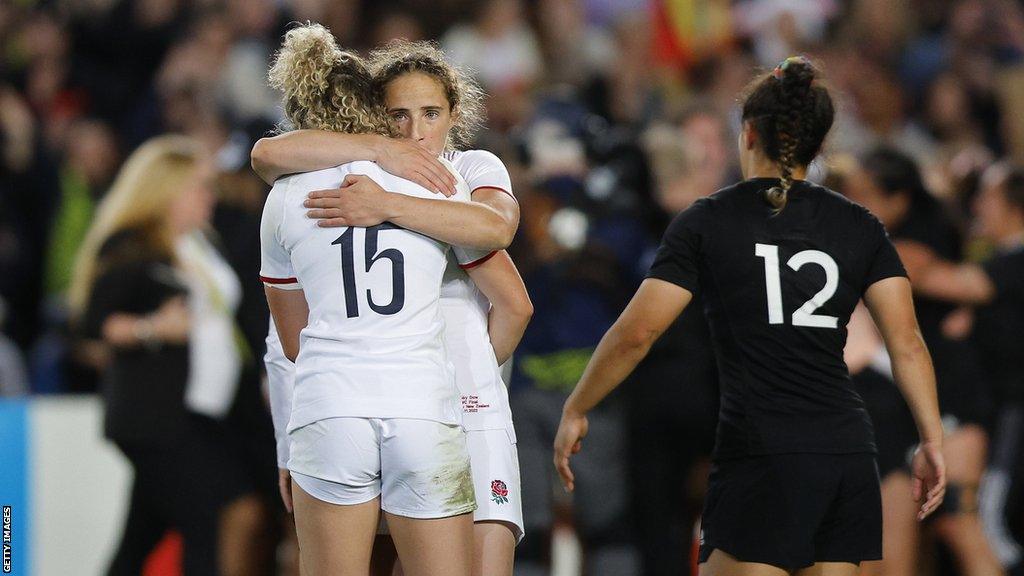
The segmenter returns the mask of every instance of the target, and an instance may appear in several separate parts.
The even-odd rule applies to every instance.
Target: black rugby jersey
[[[831,190],[802,181],[793,182],[785,209],[775,216],[763,193],[779,180],[766,178],[745,181],[700,200],[672,221],[648,275],[702,294],[719,368],[721,399],[715,459],[794,452],[825,453],[875,452],[872,426],[863,403],[852,384],[843,356],[849,318],[865,290],[875,281],[907,274],[881,223],[865,209]]]
[[[983,268],[992,283],[995,290],[993,301],[978,308],[972,339],[977,343],[999,402],[1024,403],[1024,346],[1021,336],[1024,331],[1024,245],[1000,252],[983,264]]]

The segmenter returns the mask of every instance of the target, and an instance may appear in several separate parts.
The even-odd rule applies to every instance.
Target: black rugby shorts
[[[749,457],[716,462],[711,470],[701,529],[700,562],[706,562],[713,550],[719,549],[741,561],[763,563],[790,570],[807,567],[819,562],[841,562],[854,563],[882,559],[882,508],[877,464],[873,453],[855,454],[785,454]]]

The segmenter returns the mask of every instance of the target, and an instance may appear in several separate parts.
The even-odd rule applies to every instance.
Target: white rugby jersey
[[[463,425],[468,430],[505,429],[512,430],[512,417],[507,394],[488,334],[488,318],[490,303],[464,271],[484,262],[495,253],[470,252],[468,256],[476,258],[468,264],[459,264],[450,260],[441,288],[442,310],[445,322],[445,338],[456,373],[456,382],[460,391],[463,414]],[[493,187],[514,197],[509,173],[499,158],[490,152],[482,150],[445,152],[444,156],[465,179],[471,191]]]
[[[266,352],[264,356],[264,364],[266,372],[267,397],[269,401],[275,438],[278,468],[285,469],[290,455],[288,432],[288,425],[291,413],[292,399],[295,370],[294,364],[285,357],[272,317],[269,323],[268,334],[266,338]]]
[[[442,338],[443,325],[439,303],[440,284],[447,262],[448,245],[388,223],[368,228],[320,228],[301,205],[310,191],[339,187],[346,174],[365,174],[389,191],[427,198],[437,197],[416,184],[388,174],[371,162],[353,162],[339,167],[286,177],[276,182],[265,205],[261,229],[262,260],[261,275],[264,282],[279,288],[301,288],[310,307],[309,322],[300,335],[301,344],[296,366],[289,431],[324,418],[344,416],[418,418],[456,424],[461,421],[458,396]],[[469,187],[461,177],[453,200],[469,200]]]

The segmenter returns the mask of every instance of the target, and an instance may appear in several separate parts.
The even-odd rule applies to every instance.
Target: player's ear
[[[744,121],[742,131],[743,145],[746,150],[753,150],[758,140],[758,135],[751,122],[747,121]]]

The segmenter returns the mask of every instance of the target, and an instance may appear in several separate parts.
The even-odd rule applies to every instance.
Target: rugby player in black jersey
[[[842,576],[856,574],[860,562],[881,557],[881,504],[871,421],[850,380],[843,357],[847,321],[858,302],[863,297],[889,349],[897,382],[912,411],[921,441],[913,462],[913,498],[922,503],[917,517],[924,519],[942,502],[945,486],[941,428],[932,363],[915,319],[909,280],[881,223],[865,209],[831,191],[802,180],[833,123],[834,109],[829,92],[815,81],[816,70],[807,59],[794,56],[754,82],[742,105],[743,128],[739,143],[743,181],[696,203],[672,221],[645,282],[596,350],[578,386],[566,401],[555,445],[555,464],[568,490],[575,486],[568,458],[579,450],[587,431],[586,414],[621,382],[699,290],[702,295],[720,370],[721,404],[713,467],[702,520],[701,574],[707,576],[813,575]]]

